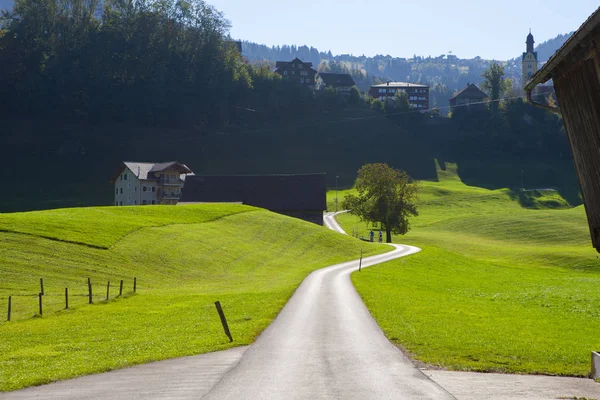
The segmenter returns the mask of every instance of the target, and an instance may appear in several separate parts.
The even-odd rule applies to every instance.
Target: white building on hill
[[[162,204],[166,204],[175,205],[179,201],[186,176],[194,173],[186,166],[187,165],[174,161],[162,163],[123,162],[118,170],[111,179],[109,183],[114,183],[115,195],[115,206]]]

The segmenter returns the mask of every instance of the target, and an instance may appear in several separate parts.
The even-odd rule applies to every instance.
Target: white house
[[[115,197],[115,206],[162,204],[169,204],[173,205],[177,203],[181,196],[181,192],[187,175],[193,175],[193,172],[184,164],[175,161],[162,163],[123,162],[111,179],[109,183],[114,183]]]

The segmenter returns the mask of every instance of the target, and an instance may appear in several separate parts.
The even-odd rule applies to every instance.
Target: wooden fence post
[[[134,284],[133,289],[134,293],[136,293],[137,285],[137,279],[138,278],[134,277]]]
[[[362,262],[363,255],[363,251],[361,248],[361,253],[359,263],[359,272],[361,272]]]
[[[8,312],[7,321],[10,322],[11,320],[12,302],[12,296],[9,296],[8,299]]]
[[[68,293],[68,288],[65,288],[65,309],[68,309],[69,308]]]
[[[119,297],[122,296],[123,286],[123,280],[120,280],[119,296]]]
[[[106,299],[107,302],[109,299],[110,282],[110,279],[107,283]]]
[[[221,320],[225,333],[228,337],[230,340],[230,342],[233,342],[232,336],[229,329],[225,316],[220,303],[219,301],[216,301],[215,304]]]
[[[42,295],[46,294],[44,292],[44,287],[43,278],[40,278],[40,287],[41,293]]]
[[[41,292],[40,292],[38,296],[39,298],[39,313],[41,317],[43,315],[43,311],[42,300],[43,296]]]
[[[91,304],[93,303],[92,296],[92,286],[90,278],[88,278],[88,292],[89,304]]]

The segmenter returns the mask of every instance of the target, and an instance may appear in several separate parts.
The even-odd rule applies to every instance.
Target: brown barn
[[[301,219],[321,225],[323,224],[323,212],[326,208],[326,173],[316,174],[270,175],[217,175],[191,176],[187,177],[179,204],[213,202],[234,202],[264,208],[274,212]]]
[[[531,79],[525,86],[529,101],[535,105],[548,109],[552,108],[533,101],[532,93],[537,86],[552,79],[571,148],[587,214],[593,246],[600,252],[600,8],[598,8],[582,26],[574,34]]]

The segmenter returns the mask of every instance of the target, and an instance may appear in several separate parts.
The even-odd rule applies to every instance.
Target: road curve
[[[237,366],[229,371],[203,399],[402,399],[454,399],[451,395],[421,372],[393,345],[388,341],[362,302],[350,281],[349,275],[358,268],[358,260],[336,265],[314,272],[307,277],[274,321],[245,353]],[[362,266],[366,267],[418,252],[418,248],[400,245],[391,245],[396,248],[391,252],[363,259]],[[325,223],[329,228],[343,232],[331,214],[325,215]]]

